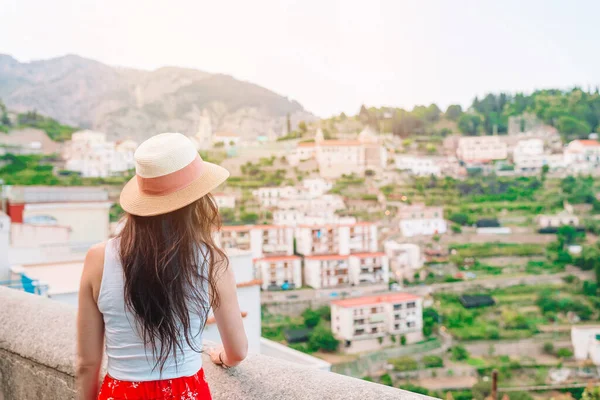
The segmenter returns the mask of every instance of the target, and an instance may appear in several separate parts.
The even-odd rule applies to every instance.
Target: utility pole
[[[492,372],[492,381],[491,396],[490,394],[491,400],[498,400],[497,384],[498,376],[498,372],[495,368]]]

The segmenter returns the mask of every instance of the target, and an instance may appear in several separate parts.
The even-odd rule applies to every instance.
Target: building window
[[[416,303],[414,302],[409,302],[411,303],[407,303],[407,307],[408,309],[413,308],[417,307],[416,306]]]

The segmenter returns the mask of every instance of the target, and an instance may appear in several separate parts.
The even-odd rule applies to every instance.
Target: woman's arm
[[[213,310],[214,315],[223,345],[224,351],[211,354],[212,361],[220,365],[221,362],[228,366],[234,366],[240,363],[246,357],[248,345],[238,302],[236,282],[232,268],[229,265],[226,270],[219,276],[215,285],[220,297],[220,302],[219,307]]]
[[[98,393],[99,387],[99,375],[103,356],[104,334],[104,326],[103,317],[97,306],[97,301],[102,275],[104,259],[104,243],[91,247],[86,256],[80,285],[79,298],[79,305],[77,317],[77,361],[76,370],[79,399],[84,400],[96,400]]]

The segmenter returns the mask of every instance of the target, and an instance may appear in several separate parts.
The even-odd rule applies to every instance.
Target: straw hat
[[[152,137],[142,143],[134,153],[136,171],[136,175],[126,184],[121,193],[120,200],[121,207],[130,214],[141,216],[151,216],[163,214],[185,207],[212,191],[228,178],[229,172],[222,167],[202,160],[190,139],[179,133],[164,133]]]

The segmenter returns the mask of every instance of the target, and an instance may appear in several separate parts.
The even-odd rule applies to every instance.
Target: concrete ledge
[[[74,362],[75,358],[75,308],[38,296],[0,287],[0,400],[16,399],[63,400],[75,398]],[[205,357],[204,367],[214,400],[246,400],[250,399],[267,400],[291,399],[324,400],[373,399],[388,400],[424,400],[428,397],[328,372],[300,366],[260,355],[252,355],[237,368],[225,370],[215,366]]]

